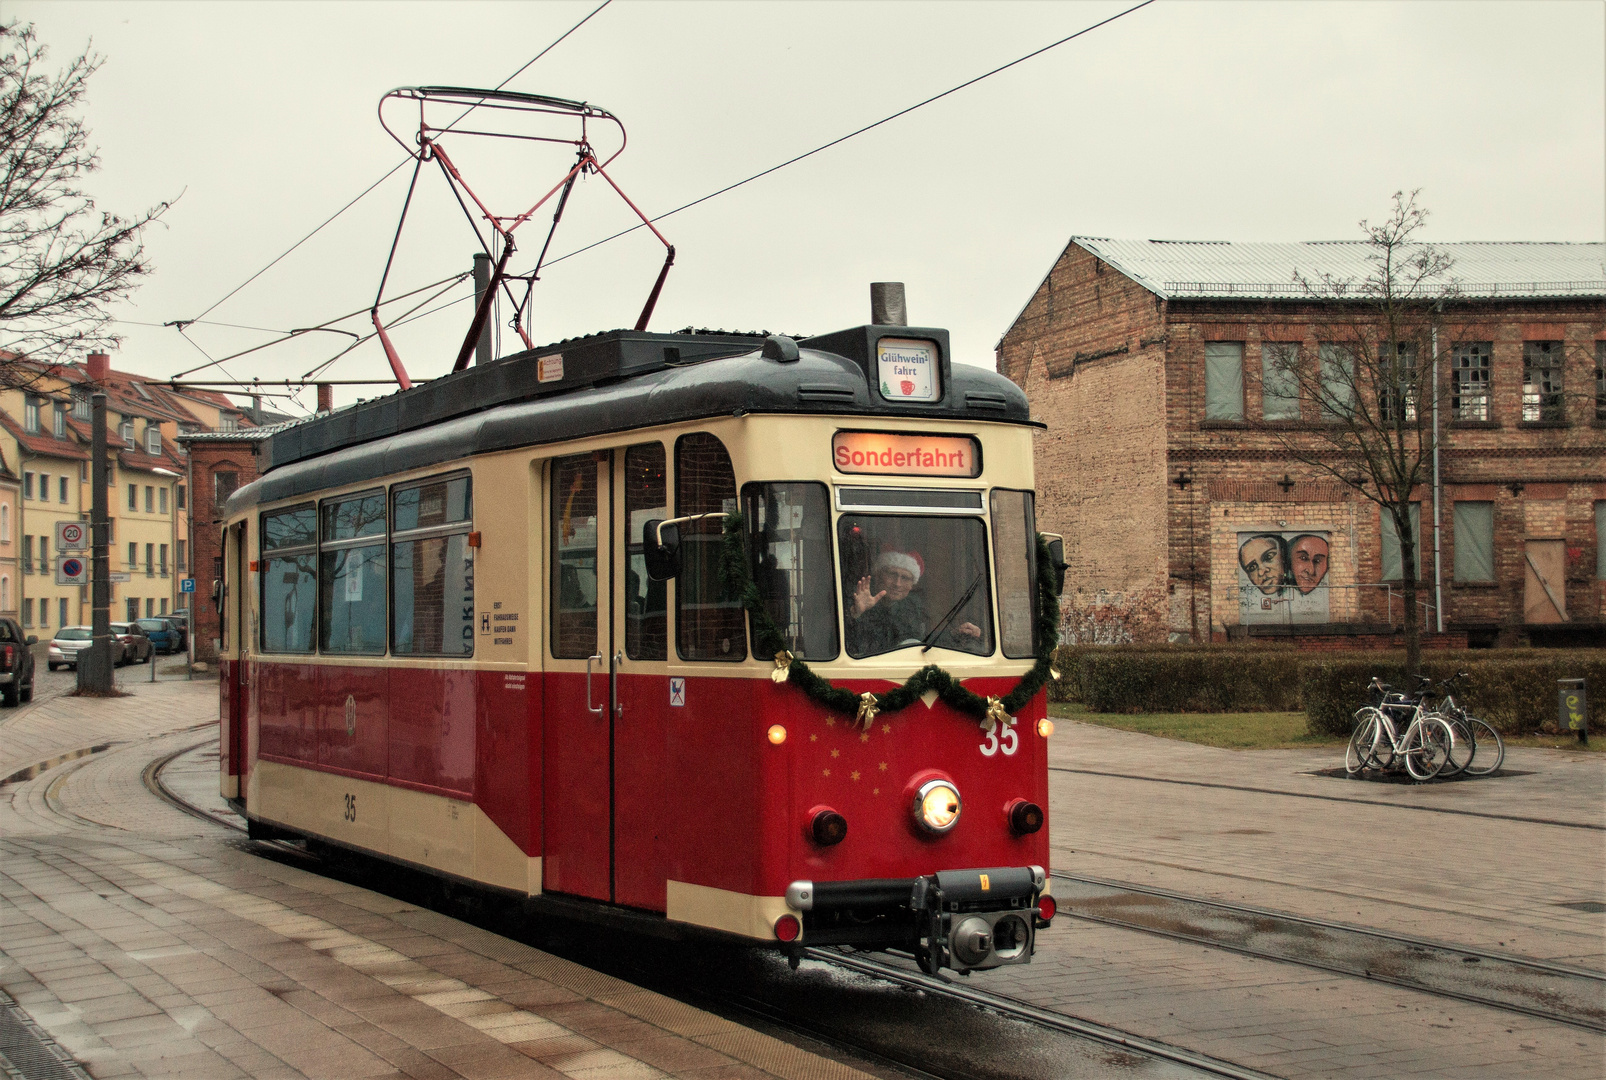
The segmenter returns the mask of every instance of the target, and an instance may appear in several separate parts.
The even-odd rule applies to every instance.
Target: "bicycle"
[[[1505,750],[1502,738],[1492,725],[1469,714],[1456,703],[1450,689],[1456,681],[1467,677],[1467,673],[1461,672],[1439,684],[1439,692],[1443,697],[1433,712],[1448,723],[1455,739],[1450,761],[1441,775],[1453,775],[1463,771],[1470,776],[1487,776],[1497,771],[1503,763]],[[1491,747],[1493,751],[1492,759],[1486,752],[1480,761],[1479,752]]]
[[[1422,701],[1396,692],[1375,676],[1369,686],[1375,697],[1374,704],[1356,712],[1357,723],[1346,750],[1346,773],[1355,775],[1370,767],[1385,769],[1398,768],[1400,761],[1412,778],[1423,781],[1435,779],[1450,759],[1455,742],[1454,732],[1446,720],[1425,711]],[[1403,734],[1398,732],[1394,719],[1408,716],[1410,720]],[[1425,684],[1432,682],[1418,675],[1418,682]]]

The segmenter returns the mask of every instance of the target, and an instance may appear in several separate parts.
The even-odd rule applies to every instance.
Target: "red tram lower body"
[[[1040,693],[1009,728],[987,734],[975,720],[931,699],[861,725],[814,703],[795,687],[765,678],[633,673],[622,664],[610,699],[602,674],[276,661],[223,662],[224,786],[258,827],[309,836],[506,891],[610,905],[757,942],[902,947],[920,952],[928,966],[983,967],[1029,959],[1032,932],[1052,910],[1045,870],[1048,864],[1045,697]],[[923,828],[911,808],[921,784],[936,776],[958,792],[953,827],[940,835]],[[842,817],[845,833],[823,844],[812,822],[828,810]],[[966,686],[981,696],[1006,694],[1016,679],[972,678]],[[890,688],[878,680],[840,683],[853,693]]]

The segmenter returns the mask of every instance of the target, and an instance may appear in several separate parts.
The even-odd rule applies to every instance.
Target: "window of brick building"
[[[1298,375],[1299,345],[1292,343],[1268,342],[1262,344],[1262,380],[1263,416],[1265,420],[1299,420],[1300,408]]]
[[[1396,341],[1393,358],[1389,357],[1387,344],[1379,347],[1379,414],[1382,421],[1393,424],[1400,417],[1409,424],[1417,418],[1416,351],[1414,344]]]
[[[1380,509],[1381,555],[1383,581],[1397,581],[1403,579],[1403,565],[1400,540],[1392,514],[1388,509]],[[1417,581],[1421,580],[1422,551],[1423,545],[1421,525],[1420,503],[1414,502],[1410,504],[1407,517],[1414,540],[1414,563]]]
[[[176,485],[175,490],[175,509],[182,510],[186,508],[186,485],[181,483]]]
[[[1493,503],[1485,501],[1456,501],[1453,508],[1454,579],[1460,582],[1490,582],[1495,580],[1493,549],[1494,538],[1493,521]]]
[[[221,510],[229,497],[237,488],[239,484],[238,473],[233,471],[218,471],[213,473],[214,487],[214,497],[216,509]]]
[[[225,432],[232,432],[239,430],[239,419],[237,415],[228,413],[221,413],[220,417],[218,430]]]
[[[1522,417],[1523,421],[1559,421],[1565,419],[1563,392],[1563,343],[1558,341],[1524,342],[1524,365]]]
[[[1477,421],[1490,420],[1490,368],[1492,345],[1486,341],[1455,346],[1451,352],[1452,392],[1451,406],[1454,419]]]
[[[1319,345],[1318,354],[1320,374],[1320,404],[1323,418],[1328,420],[1341,419],[1348,416],[1352,410],[1354,395],[1354,365],[1352,351],[1342,344],[1326,342]]]
[[[1205,348],[1205,420],[1242,421],[1244,417],[1243,344],[1234,342],[1209,342]]]

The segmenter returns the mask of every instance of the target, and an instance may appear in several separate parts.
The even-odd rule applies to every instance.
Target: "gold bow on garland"
[[[1012,726],[1015,722],[1015,718],[1008,713],[1004,707],[1000,698],[989,696],[986,700],[986,712],[980,723],[982,730],[987,733],[991,734],[1001,726],[1005,727]]]
[[[780,684],[786,682],[790,673],[790,667],[794,659],[793,655],[789,651],[783,650],[776,653],[774,658],[775,669],[770,676],[773,682]]]
[[[856,720],[864,731],[868,731],[873,723],[875,717],[882,707],[877,695],[871,692],[866,692],[861,695]]]

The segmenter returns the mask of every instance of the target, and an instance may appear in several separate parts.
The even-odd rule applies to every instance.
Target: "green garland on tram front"
[[[718,572],[728,595],[741,599],[751,618],[756,655],[774,655],[777,665],[774,680],[791,682],[817,702],[837,712],[851,716],[867,726],[877,713],[901,711],[932,690],[947,705],[974,717],[988,730],[1024,708],[1049,679],[1059,677],[1052,667],[1053,652],[1058,642],[1059,592],[1046,537],[1036,535],[1038,605],[1036,630],[1039,649],[1034,665],[1003,698],[983,698],[963,686],[960,681],[936,664],[923,666],[898,687],[885,693],[856,695],[815,674],[806,662],[789,654],[784,637],[771,618],[750,572],[744,532],[745,522],[741,513],[726,514]]]

